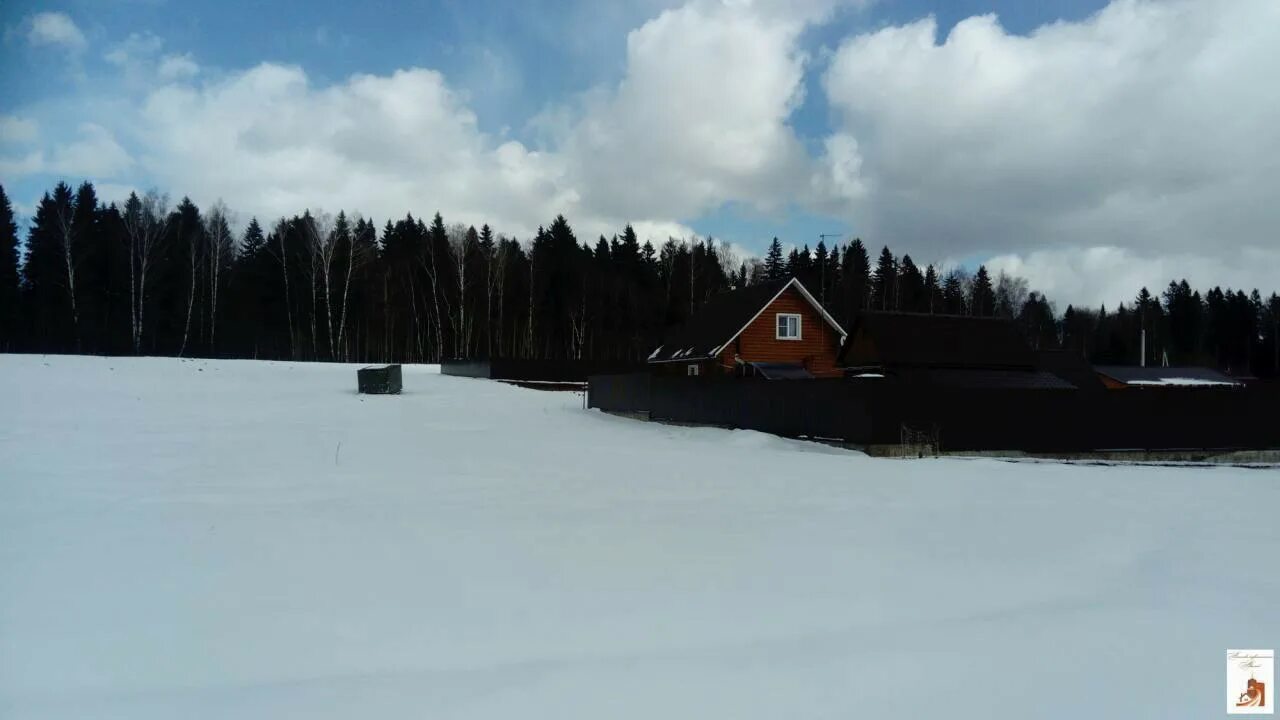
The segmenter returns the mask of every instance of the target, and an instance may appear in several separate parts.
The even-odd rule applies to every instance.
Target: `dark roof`
[[[750,364],[759,374],[767,379],[776,380],[813,379],[813,375],[802,365],[798,364],[772,363],[754,362]]]
[[[1150,385],[1171,386],[1230,385],[1240,384],[1237,380],[1219,371],[1203,367],[1152,367],[1105,365],[1094,366],[1097,372],[1121,383],[1138,386]]]
[[[911,383],[941,388],[964,389],[1023,389],[1046,390],[1073,390],[1076,386],[1049,372],[1034,370],[975,369],[965,368],[913,368],[901,371],[898,377]]]
[[[780,291],[795,279],[768,282],[728,292],[712,297],[684,324],[669,330],[665,336],[662,345],[649,356],[649,362],[677,361],[706,359],[716,355],[722,346],[747,325]]]
[[[1077,350],[1039,350],[1038,355],[1038,365],[1040,369],[1049,372],[1083,390],[1105,390],[1104,386],[1093,366],[1089,364],[1081,352]]]
[[[867,365],[933,367],[1008,368],[1034,369],[1035,356],[1014,324],[1003,319],[934,314],[879,312],[862,312],[856,319],[850,335],[841,352],[840,362],[845,365],[858,366]],[[875,349],[873,358],[855,356],[861,349],[860,336],[868,338]]]

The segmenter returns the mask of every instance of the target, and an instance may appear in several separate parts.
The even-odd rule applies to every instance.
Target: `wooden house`
[[[793,278],[784,282],[752,286],[720,295],[711,299],[686,323],[668,333],[662,344],[649,355],[648,362],[655,372],[685,375],[721,375],[758,376],[770,379],[799,379],[841,376],[842,371],[837,364],[837,356],[845,337],[844,330],[799,281]]]

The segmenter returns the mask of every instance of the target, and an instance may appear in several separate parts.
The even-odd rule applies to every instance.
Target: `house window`
[[[687,364],[687,376],[699,376],[699,365],[695,364]]]
[[[801,320],[802,316],[798,314],[780,313],[776,315],[776,338],[780,340],[801,340]]]

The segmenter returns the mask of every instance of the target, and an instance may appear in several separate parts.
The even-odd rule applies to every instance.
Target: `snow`
[[[1279,472],[1239,468],[1104,467],[975,459],[892,460],[755,433],[652,424],[583,410],[580,394],[529,390],[406,366],[402,396],[357,396],[355,366],[0,355],[0,718],[430,718],[1209,717],[1223,713],[1225,648],[1280,646],[1280,580],[1277,576]]]
[[[1164,378],[1145,380],[1130,380],[1125,383],[1129,385],[1150,386],[1231,386],[1239,384],[1233,382],[1209,380],[1193,378],[1179,377],[1164,377]]]

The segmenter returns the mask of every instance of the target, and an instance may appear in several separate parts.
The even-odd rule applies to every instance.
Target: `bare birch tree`
[[[212,355],[216,346],[216,336],[219,293],[223,279],[223,267],[233,259],[235,252],[235,240],[230,230],[230,216],[225,204],[219,199],[210,209],[205,217],[205,233],[207,240],[207,251],[209,290],[209,311],[210,325],[209,350]]]
[[[80,346],[80,326],[76,292],[76,278],[77,274],[75,246],[75,218],[76,210],[73,199],[66,203],[58,202],[55,206],[57,229],[64,262],[65,278],[64,287],[68,293],[76,338],[77,350]]]
[[[272,235],[275,241],[274,245],[268,243],[269,252],[277,259],[281,268],[285,295],[284,299],[287,319],[290,354],[291,359],[297,359],[297,354],[295,346],[295,336],[290,289],[287,246],[286,239],[290,229],[288,220],[282,217],[276,222]]]
[[[185,228],[185,239],[187,244],[189,272],[189,291],[188,302],[181,345],[177,357],[183,357],[188,342],[195,298],[195,290],[198,282],[199,268],[205,254],[205,234],[203,225],[198,225],[194,228]]]
[[[147,296],[147,277],[159,248],[160,241],[168,226],[167,197],[152,189],[140,199],[133,193],[125,204],[125,211],[122,216],[128,250],[130,285],[130,312],[132,345],[135,354],[140,353],[144,332],[144,314]]]

